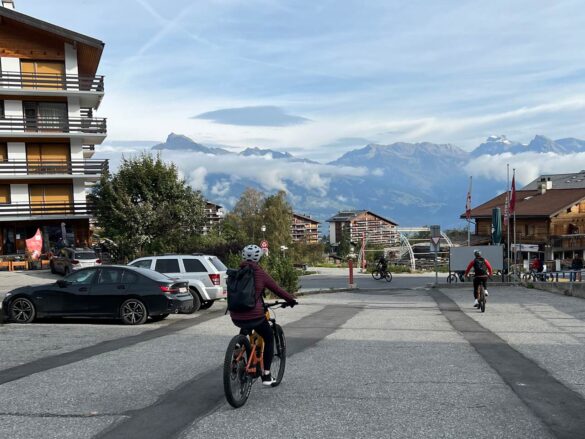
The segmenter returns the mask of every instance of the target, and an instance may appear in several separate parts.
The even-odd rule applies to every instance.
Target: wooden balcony
[[[74,217],[89,217],[93,211],[93,205],[86,202],[56,202],[34,203],[0,204],[0,221],[19,219],[26,219],[26,217],[61,217],[65,218]]]
[[[106,118],[81,118],[59,117],[6,117],[0,119],[0,137],[23,138],[55,138],[70,137],[81,138],[83,143],[93,144],[98,143],[104,140],[107,134],[106,122]]]
[[[108,160],[80,160],[58,161],[38,161],[16,160],[11,160],[0,162],[0,177],[20,177],[33,178],[37,176],[62,175],[78,175],[86,177],[100,177],[108,168]]]
[[[22,73],[20,72],[0,72],[0,88],[16,88],[38,90],[69,90],[95,92],[104,93],[104,76],[67,75]]]

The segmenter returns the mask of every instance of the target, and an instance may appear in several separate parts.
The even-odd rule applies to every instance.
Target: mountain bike
[[[388,282],[392,282],[392,275],[389,271],[381,269],[380,267],[375,267],[377,268],[372,271],[372,276],[375,280],[379,280],[383,278]]]
[[[263,362],[264,340],[254,330],[243,330],[240,334],[232,338],[226,351],[223,370],[224,393],[229,404],[235,408],[239,408],[245,404],[250,394],[252,386],[261,375],[264,368]],[[276,382],[272,384],[272,388],[278,386],[283,378],[286,362],[286,340],[281,326],[276,323],[275,317],[271,317],[270,309],[275,307],[284,308],[289,305],[281,300],[269,303],[264,303],[265,315],[273,331],[275,340],[274,353],[271,370]]]
[[[479,285],[478,286],[479,296],[478,298],[479,308],[483,314],[485,312],[486,302],[487,299],[485,294],[485,290],[484,286],[481,284]]]

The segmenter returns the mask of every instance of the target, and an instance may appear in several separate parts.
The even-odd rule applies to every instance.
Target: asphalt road
[[[283,325],[288,343],[287,369],[281,387],[266,389],[255,383],[248,403],[237,411],[225,402],[221,380],[221,365],[228,342],[236,331],[220,305],[196,314],[171,316],[167,321],[128,328],[111,321],[57,320],[27,325],[8,324],[0,327],[0,438],[247,438],[251,437],[328,438],[583,438],[585,399],[585,300],[517,287],[491,288],[485,315],[470,307],[472,295],[465,289],[429,289],[419,285],[409,288],[387,288],[302,296],[298,308],[277,311],[277,321]]]

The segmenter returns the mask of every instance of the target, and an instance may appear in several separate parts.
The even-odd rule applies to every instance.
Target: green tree
[[[337,247],[337,255],[345,260],[351,249],[350,234],[349,226],[342,224],[341,230],[341,234],[338,246]]]
[[[114,174],[104,173],[89,198],[95,205],[97,222],[103,229],[105,235],[117,243],[122,257],[130,258],[155,252],[176,251],[184,240],[200,232],[204,222],[204,212],[205,202],[200,192],[193,190],[180,178],[175,164],[164,164],[159,154],[155,157],[145,153],[135,158],[123,159],[118,172]]]
[[[264,202],[261,213],[261,217],[266,228],[265,236],[269,243],[272,252],[279,252],[281,246],[289,247],[292,242],[291,230],[292,222],[292,208],[286,199],[286,193],[280,190],[277,194],[267,197]]]
[[[232,238],[241,241],[248,243],[257,243],[261,237],[262,214],[265,198],[263,193],[252,188],[247,188],[242,194],[231,213],[227,215],[224,226],[225,231],[231,234]]]

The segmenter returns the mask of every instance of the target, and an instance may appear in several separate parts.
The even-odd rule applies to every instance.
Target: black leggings
[[[482,286],[483,284],[484,290],[487,289],[487,278],[485,277],[474,277],[473,282],[473,290],[474,298],[477,299],[479,298],[478,291],[478,287],[481,283]]]
[[[252,321],[238,320],[233,320],[233,322],[237,327],[241,328],[240,334],[247,334],[249,330],[253,330],[261,336],[264,341],[264,352],[263,357],[264,369],[269,372],[271,365],[274,352],[274,337],[272,328],[266,319],[262,317],[262,323],[257,320]]]

